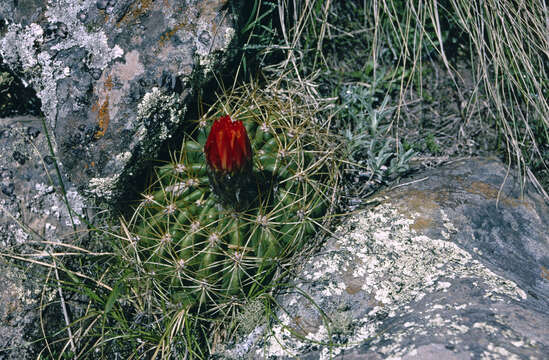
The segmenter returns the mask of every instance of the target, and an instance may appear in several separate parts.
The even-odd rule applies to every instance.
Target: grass
[[[532,170],[541,174],[548,171],[549,159],[547,149],[549,145],[549,44],[548,36],[549,28],[549,11],[544,1],[526,1],[519,4],[507,0],[496,1],[492,0],[479,4],[462,1],[452,1],[448,10],[454,17],[457,23],[469,37],[471,45],[471,63],[474,70],[475,80],[482,85],[482,89],[491,103],[491,116],[495,119],[507,145],[507,160],[515,164],[519,172],[529,179],[548,200],[547,189],[538,180]],[[547,178],[541,181],[547,184]]]
[[[343,181],[338,185],[343,195],[338,207],[342,213],[359,207],[366,196],[398,180],[408,172],[438,165],[453,157],[496,154],[518,173],[524,184],[530,182],[548,201],[549,181],[549,11],[544,1],[489,0],[481,2],[455,0],[429,1],[370,0],[356,1],[304,0],[267,1],[255,0],[240,34],[245,40],[237,78],[246,84],[260,77],[261,86],[291,112],[307,109],[309,122],[315,119],[330,133],[339,138]],[[89,226],[93,245],[71,245],[36,264],[48,270],[48,288],[54,290],[56,300],[43,306],[44,312],[61,309],[65,324],[52,335],[44,330],[42,358],[78,358],[124,356],[128,358],[172,358],[176,352],[188,358],[204,358],[220,347],[222,341],[244,335],[258,323],[270,321],[276,311],[274,285],[284,283],[283,277],[252,298],[244,298],[214,321],[186,306],[171,306],[165,289],[152,287],[146,291],[142,276],[128,276],[142,270],[127,270],[127,259],[118,244],[131,238],[124,223],[112,222],[112,213],[104,212]],[[17,254],[11,254],[12,258],[29,261]],[[4,83],[11,87],[12,81],[6,75]],[[292,270],[292,260],[283,270]]]

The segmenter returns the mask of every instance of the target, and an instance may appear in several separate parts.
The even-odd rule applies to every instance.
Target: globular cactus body
[[[219,112],[202,121],[193,135],[185,138],[180,151],[174,155],[171,162],[156,169],[157,180],[147,191],[138,206],[128,228],[134,239],[126,251],[134,259],[139,259],[143,278],[150,282],[147,287],[161,290],[161,294],[168,294],[172,303],[187,302],[192,305],[218,305],[229,302],[240,296],[250,296],[261,289],[272,276],[275,268],[301,249],[316,230],[328,206],[325,190],[331,186],[325,184],[329,171],[327,163],[322,157],[323,151],[316,146],[315,132],[306,125],[294,125],[289,117],[275,113],[266,116],[264,110],[251,107],[230,115],[241,121],[249,138],[253,155],[253,166],[244,173],[223,173],[222,184],[216,184],[208,167],[204,150],[213,121],[224,114]],[[221,196],[214,188],[227,185],[225,181],[249,181],[238,191],[249,193]]]

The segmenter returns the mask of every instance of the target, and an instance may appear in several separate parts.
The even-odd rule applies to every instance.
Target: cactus
[[[329,192],[333,190],[334,171],[329,154],[334,149],[323,142],[326,137],[320,136],[321,127],[305,114],[297,119],[282,101],[272,98],[237,94],[219,101],[212,112],[206,115],[198,122],[195,130],[184,138],[180,150],[173,154],[170,162],[156,168],[156,180],[145,192],[126,227],[130,240],[123,250],[133,270],[141,280],[144,292],[151,289],[161,295],[158,304],[187,304],[190,308],[219,309],[239,298],[249,298],[264,290],[274,276],[275,270],[303,248],[322,222],[329,205]],[[219,133],[216,145],[208,135],[221,126],[232,134]],[[217,149],[219,142],[231,143],[237,153],[225,153],[226,149]],[[228,123],[227,111],[236,122]]]

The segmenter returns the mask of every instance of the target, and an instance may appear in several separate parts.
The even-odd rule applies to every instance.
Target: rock
[[[216,71],[223,71],[223,65],[228,63],[227,50],[234,34],[235,17],[229,10],[226,0],[199,0],[182,2],[178,0],[153,1],[149,0],[64,0],[58,1],[33,0],[29,1],[3,1],[0,5],[0,55],[5,65],[35,90],[53,140],[53,145],[63,169],[63,174],[78,190],[113,201],[121,189],[128,186],[136,172],[141,169],[145,160],[155,158],[160,147],[165,140],[181,129],[181,123],[194,90],[200,87]],[[15,155],[20,163],[24,158]]]
[[[46,268],[41,266],[32,267],[31,260],[52,264],[51,258],[42,251],[52,251],[55,243],[68,242],[84,233],[86,226],[81,216],[88,214],[83,198],[78,194],[74,186],[65,188],[66,198],[62,193],[53,158],[51,162],[45,161],[44,156],[50,152],[46,135],[42,131],[42,118],[27,116],[0,119],[0,290],[0,359],[25,359],[35,358],[34,349],[31,344],[41,337],[39,322],[39,313],[42,291],[48,294],[52,290],[43,288]],[[18,256],[20,260],[26,257],[29,261],[15,261],[10,255]],[[42,255],[27,257],[30,253]],[[66,251],[66,248],[60,247],[60,251]]]
[[[0,186],[2,190],[0,197],[0,248],[4,250],[23,244],[32,237],[32,230],[38,236],[55,241],[59,241],[66,236],[67,232],[73,232],[73,225],[78,228],[82,223],[78,216],[83,214],[85,206],[84,199],[79,195],[74,186],[65,187],[68,202],[74,213],[70,215],[64,198],[61,193],[59,181],[53,161],[48,162],[43,158],[50,152],[47,137],[38,130],[42,125],[42,119],[29,116],[22,116],[9,119],[0,119],[0,130],[3,134],[0,138]]]
[[[35,325],[37,320],[34,309],[39,303],[41,288],[37,283],[26,280],[26,273],[12,266],[7,266],[0,260],[0,298],[0,359],[7,360],[16,360],[33,358],[32,349],[29,345],[29,335],[34,333],[34,338],[38,338],[39,334],[38,329]],[[12,349],[15,351],[9,351],[5,349]]]
[[[218,351],[218,357],[260,359],[274,358],[327,359],[462,359],[479,358],[502,359],[545,359],[549,353],[549,206],[529,189],[522,193],[519,182],[502,163],[493,159],[477,158],[459,161],[421,174],[395,188],[387,190],[370,200],[371,207],[343,221],[321,251],[308,260],[294,276],[293,286],[276,298],[284,311],[280,310],[270,332],[265,325],[258,327],[238,344],[227,344]]]

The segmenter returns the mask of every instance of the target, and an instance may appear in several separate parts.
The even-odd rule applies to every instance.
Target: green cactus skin
[[[252,145],[254,156],[254,178],[258,196],[253,206],[245,210],[237,211],[227,206],[211,191],[203,148],[213,120],[224,114],[219,112],[202,121],[195,134],[184,139],[181,149],[170,163],[156,168],[157,180],[144,194],[128,227],[135,239],[126,251],[134,253],[132,259],[139,259],[140,277],[149,281],[146,287],[160,289],[162,294],[169,294],[171,303],[185,303],[195,306],[221,305],[240,297],[249,297],[258,292],[267,284],[275,268],[301,249],[316,230],[328,206],[328,202],[322,192],[326,175],[326,164],[319,160],[312,133],[308,128],[294,128],[286,118],[269,115],[268,120],[257,110],[241,111],[235,118],[243,121]]]

